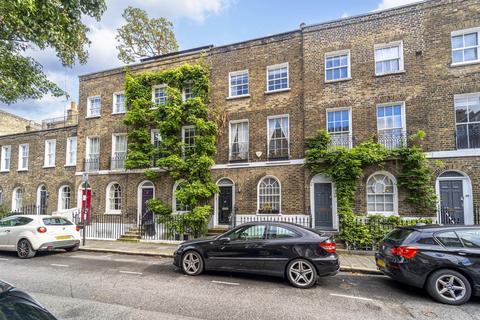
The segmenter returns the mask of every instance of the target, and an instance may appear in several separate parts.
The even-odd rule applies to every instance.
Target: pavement
[[[79,248],[84,251],[110,253],[115,253],[133,255],[153,256],[162,257],[173,257],[173,254],[178,245],[174,244],[139,242],[107,241],[105,240],[86,240],[86,245]],[[341,271],[354,272],[372,274],[381,274],[376,267],[373,255],[362,253],[355,254],[344,250],[338,250],[339,258],[341,267]]]
[[[480,320],[480,298],[475,298],[465,305],[456,307],[436,303],[422,290],[397,283],[384,276],[341,272],[335,276],[320,278],[317,286],[306,290],[294,288],[281,278],[217,272],[210,272],[194,277],[184,275],[172,265],[172,258],[81,251],[72,253],[39,253],[34,259],[19,260],[14,253],[0,253],[0,278],[26,290],[60,319],[85,320],[144,320],[189,320],[193,319],[232,320],[261,319],[265,320],[302,319],[340,319],[344,320],[385,319],[393,320],[430,319]]]

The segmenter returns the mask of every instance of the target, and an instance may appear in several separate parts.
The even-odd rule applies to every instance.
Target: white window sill
[[[119,115],[124,114],[127,112],[112,112],[112,115]]]
[[[453,63],[453,61],[450,65],[451,67],[455,67],[471,65],[480,64],[480,60],[476,60],[472,61],[461,62]]]
[[[262,213],[257,211],[256,214],[256,215],[263,216],[281,216],[282,214],[281,212],[277,213]]]
[[[65,164],[64,167],[74,167],[77,165],[75,164]]]
[[[0,170],[0,173],[6,173],[10,172],[10,170]]]
[[[109,211],[111,212],[106,212],[103,214],[108,215],[122,215],[122,212],[120,211]]]
[[[55,168],[55,165],[51,165],[47,166],[43,166],[44,169],[53,168]]]
[[[28,167],[27,169],[18,169],[17,172],[24,172],[28,171]]]
[[[325,83],[334,83],[348,81],[353,79],[350,77],[346,78],[337,79],[329,80],[325,80]]]
[[[244,94],[246,95],[230,96],[225,99],[228,100],[232,100],[236,99],[249,98],[251,97],[250,94]]]
[[[92,115],[90,116],[86,116],[85,119],[92,119],[99,118],[102,116],[100,115]]]
[[[379,77],[391,75],[402,74],[406,73],[406,70],[400,70],[398,71],[390,72],[378,74],[375,74],[376,77]]]
[[[291,88],[289,87],[287,88],[286,88],[275,90],[268,91],[268,90],[263,93],[267,94],[272,94],[286,92],[291,91]]]
[[[399,216],[399,214],[395,212],[367,212],[367,217],[370,216],[379,215],[387,217],[392,216]]]

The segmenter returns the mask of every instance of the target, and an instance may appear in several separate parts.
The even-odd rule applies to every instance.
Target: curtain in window
[[[270,157],[288,157],[289,141],[289,132],[288,117],[269,119],[269,148],[268,152]]]
[[[232,132],[231,159],[235,160],[236,159],[248,159],[248,144],[249,140],[248,133],[248,122],[242,122],[240,123],[236,123],[232,124]]]

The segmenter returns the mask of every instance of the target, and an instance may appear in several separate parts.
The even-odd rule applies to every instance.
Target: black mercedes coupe
[[[291,284],[298,288],[308,288],[315,285],[319,276],[326,276],[335,275],[339,269],[339,263],[335,244],[329,236],[325,236],[312,229],[305,228],[295,224],[276,222],[254,222],[241,225],[217,237],[187,241],[182,243],[174,254],[174,265],[182,269],[185,274],[193,276],[201,274],[205,270],[213,270],[260,274],[282,277],[286,277]]]

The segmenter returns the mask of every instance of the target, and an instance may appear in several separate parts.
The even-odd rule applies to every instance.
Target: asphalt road
[[[322,278],[317,286],[309,290],[295,289],[280,279],[246,275],[233,275],[222,273],[210,273],[195,277],[186,276],[172,266],[171,259],[96,253],[77,252],[70,253],[42,254],[30,260],[18,260],[14,254],[0,253],[0,278],[28,291],[60,319],[116,319],[230,319],[356,319],[480,319],[480,299],[476,298],[466,305],[458,307],[447,306],[435,303],[423,291],[399,284],[385,277],[342,273],[334,277]]]

